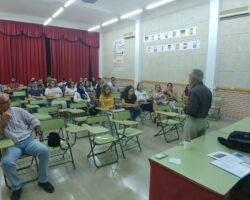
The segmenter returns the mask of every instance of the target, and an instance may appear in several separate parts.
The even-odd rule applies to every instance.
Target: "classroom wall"
[[[166,82],[174,82],[174,86],[180,97],[188,80],[188,73],[194,68],[201,68],[205,73],[206,64],[209,17],[209,0],[199,1],[201,0],[178,0],[178,1],[143,14],[142,21],[142,36],[148,35],[191,26],[197,26],[197,36],[188,38],[167,40],[162,41],[152,42],[152,45],[165,44],[189,40],[201,40],[201,49],[195,50],[149,54],[146,53],[146,45],[142,40],[142,78],[145,87],[154,87],[155,83],[160,83],[164,89]],[[250,59],[250,16],[234,18],[219,21],[218,45],[217,62],[216,89],[214,94],[223,97],[222,116],[237,119],[241,119],[250,115]],[[122,73],[113,73],[113,70],[110,70],[110,64],[106,70],[107,62],[111,63],[110,58],[106,57],[104,63],[104,70],[108,73],[104,73],[104,77],[110,77],[114,75],[118,78],[118,83],[123,86],[133,83],[133,75],[126,76]],[[221,5],[220,10],[225,10],[245,6],[250,6],[250,0],[221,0]],[[114,26],[111,32],[107,31],[105,35],[117,35],[121,34],[121,29],[126,30],[126,27],[121,26],[118,31]],[[106,44],[106,55],[112,50],[107,45],[111,44],[111,41]],[[134,24],[130,24],[129,30],[123,32],[129,32],[134,29]],[[131,44],[129,51],[134,51],[134,45]],[[134,69],[130,68],[132,74]],[[133,54],[131,59],[135,59]],[[133,62],[130,66],[134,66]]]
[[[229,87],[234,88],[250,88],[250,61],[249,57],[250,53],[250,16],[249,15],[245,16],[237,17],[225,19],[220,20],[219,25],[218,45],[217,64],[218,72],[217,85]],[[221,0],[221,10],[226,10],[243,6],[250,6],[250,0]]]
[[[202,1],[198,0],[179,0],[168,5],[151,11],[145,14],[142,20],[142,31],[144,36],[178,29],[191,27],[193,26],[197,27],[197,36],[192,36],[153,42],[142,42],[142,80],[165,81],[169,82],[184,83],[188,82],[188,75],[193,68],[198,68],[205,71],[207,50],[208,32],[209,8],[209,1],[207,0]],[[157,53],[146,53],[146,47],[149,45],[169,44],[178,42],[191,41],[195,40],[200,40],[201,44],[201,48],[196,50],[177,51]]]
[[[134,46],[135,40],[134,38],[128,39],[125,40],[124,59],[124,63],[121,67],[117,68],[114,67],[114,62],[113,64],[115,50],[114,52],[114,41],[116,40],[123,39],[123,34],[124,34],[136,31],[135,30],[134,22],[132,21],[125,21],[117,23],[113,26],[108,27],[100,34],[102,34],[103,46],[103,76],[105,77],[109,77],[114,76],[120,78],[133,79],[134,77],[134,53],[135,55]]]

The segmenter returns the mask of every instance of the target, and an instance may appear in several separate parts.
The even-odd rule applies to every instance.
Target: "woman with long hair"
[[[52,80],[48,82],[48,88],[46,88],[45,92],[45,96],[48,97],[62,97],[63,94],[61,89],[57,86],[57,83],[55,79],[52,79]],[[61,104],[63,109],[66,108],[67,108],[67,104],[66,101],[60,101],[54,100],[50,103],[53,105],[60,103]]]
[[[167,82],[167,88],[164,92],[164,96],[165,94],[168,101],[171,101],[175,100],[175,95],[174,97],[175,94],[174,93],[173,84],[169,82],[168,84]]]
[[[167,101],[166,100],[166,99],[162,91],[161,85],[160,84],[156,84],[155,87],[155,92],[153,93],[153,97],[155,100],[157,104],[158,105],[162,104]]]
[[[67,96],[73,96],[75,92],[75,84],[72,80],[66,88],[65,93],[64,95]]]
[[[101,94],[102,88],[104,84],[104,80],[103,82],[102,78],[98,78],[97,84],[96,87],[96,99],[99,99]]]
[[[190,84],[187,84],[185,89],[182,95],[184,103],[187,104],[188,103],[188,99],[190,95],[191,89],[191,88]]]
[[[141,106],[142,110],[145,110],[150,112],[154,112],[156,118],[159,118],[156,116],[158,116],[156,112],[157,106],[156,100],[152,99],[152,98],[150,99],[146,91],[143,90],[143,85],[140,81],[137,85],[137,89],[135,93],[137,97],[137,101],[141,103],[142,103]],[[142,102],[148,102],[146,103],[142,104],[144,103]]]
[[[131,86],[127,86],[122,93],[121,97],[122,101],[122,106],[126,109],[130,111],[132,119],[135,120],[136,120],[137,116],[141,113],[141,108],[138,103],[137,98],[135,94],[135,92],[134,87],[130,85]]]
[[[84,88],[86,92],[87,92],[90,97],[92,97],[93,93],[93,89],[94,90],[92,86],[92,82],[91,82],[88,80],[87,79],[84,83]]]
[[[110,86],[107,84],[105,84],[102,88],[102,95],[101,93],[99,101],[101,105],[101,107],[110,109],[111,110],[115,108],[114,99],[113,95],[112,95]]]

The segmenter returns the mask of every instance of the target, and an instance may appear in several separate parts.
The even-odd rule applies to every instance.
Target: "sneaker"
[[[19,190],[17,190],[13,191],[11,196],[11,200],[19,200],[21,195],[22,189],[21,187]]]
[[[46,192],[51,193],[55,192],[54,191],[54,188],[49,182],[43,183],[38,182],[38,185],[43,188]]]

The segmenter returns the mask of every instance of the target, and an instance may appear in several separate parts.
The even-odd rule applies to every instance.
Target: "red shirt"
[[[19,88],[19,83],[9,83],[8,86],[8,88],[14,89]]]

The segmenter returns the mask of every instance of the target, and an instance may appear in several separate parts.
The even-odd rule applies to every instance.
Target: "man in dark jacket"
[[[194,69],[190,75],[189,80],[191,87],[192,87],[188,101],[188,105],[184,108],[184,111],[187,116],[185,123],[183,137],[184,135],[184,141],[190,142],[192,138],[193,139],[200,136],[205,134],[206,126],[206,118],[211,107],[212,99],[212,94],[210,90],[204,85],[202,81],[203,79],[203,73],[202,71],[198,69]]]

